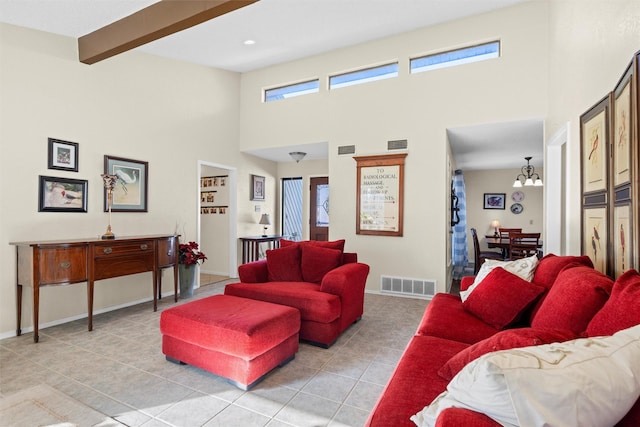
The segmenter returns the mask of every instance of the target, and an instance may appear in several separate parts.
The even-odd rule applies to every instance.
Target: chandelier
[[[533,157],[525,157],[527,164],[521,168],[522,173],[519,174],[513,184],[513,187],[532,186],[543,186],[542,181],[539,176],[535,171],[534,166],[530,165],[530,161]],[[524,183],[522,182],[524,179]]]

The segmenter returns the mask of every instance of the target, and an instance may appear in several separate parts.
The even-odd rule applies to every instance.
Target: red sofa
[[[594,270],[588,257],[557,256],[550,254],[541,259],[530,282],[525,287],[520,278],[500,268],[494,269],[464,303],[459,296],[441,293],[436,295],[428,305],[416,333],[409,343],[370,416],[366,425],[372,427],[416,427],[410,418],[428,405],[447,388],[449,382],[466,364],[488,352],[555,342],[561,342],[588,336],[611,335],[619,330],[640,324],[640,275],[632,269],[615,282]],[[499,423],[485,415],[471,410],[457,407],[445,409],[438,415],[435,426],[440,427],[500,427]],[[617,425],[618,427],[640,426],[640,399]],[[464,277],[460,289],[464,291],[474,282],[474,277]],[[529,294],[526,298],[512,290],[527,287]],[[475,293],[486,286],[482,293]]]
[[[329,242],[311,241],[295,242],[282,239],[280,249],[266,251],[266,259],[241,265],[238,270],[241,282],[227,285],[224,294],[280,304],[296,308],[300,311],[301,318],[300,339],[327,348],[334,343],[341,333],[362,316],[364,304],[364,291],[369,270],[369,265],[357,262],[357,254],[343,252],[344,240]]]

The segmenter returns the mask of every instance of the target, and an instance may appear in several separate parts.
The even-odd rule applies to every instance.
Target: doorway
[[[318,177],[316,178],[310,178],[310,225],[309,232],[310,240],[328,241],[329,231],[329,181],[328,177]]]
[[[232,167],[207,161],[198,161],[198,200],[196,213],[197,217],[197,240],[202,251],[207,255],[208,259],[200,268],[201,273],[237,278],[237,232],[236,228],[237,220],[237,186],[236,169]]]

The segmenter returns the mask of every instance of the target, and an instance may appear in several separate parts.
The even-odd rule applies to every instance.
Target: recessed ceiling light
[[[255,40],[248,39],[243,42],[246,45],[254,45],[256,43]]]

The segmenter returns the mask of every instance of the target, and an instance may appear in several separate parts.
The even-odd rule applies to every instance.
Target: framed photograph
[[[148,212],[148,162],[104,155],[104,173],[118,176],[116,185],[113,191],[112,212]],[[104,188],[104,211],[108,212],[107,192]]]
[[[613,125],[612,123],[613,137],[612,145],[613,153],[613,185],[617,186],[631,181],[631,143],[632,127],[631,118],[633,117],[632,108],[632,90],[633,62],[628,67],[614,90],[613,111]]]
[[[45,176],[39,176],[39,212],[87,212],[87,199],[88,181],[75,179]]]
[[[611,94],[606,96],[580,117],[581,129],[581,162],[582,184],[582,192],[586,193],[595,191],[606,190],[608,185],[607,177],[609,133],[609,116],[611,100]]]
[[[484,202],[483,209],[496,209],[505,210],[505,205],[506,193],[484,193]]]
[[[74,172],[78,172],[78,150],[79,144],[77,143],[51,138],[48,138],[48,169],[72,171]]]
[[[607,208],[603,207],[601,208],[593,208],[583,209],[583,231],[582,240],[583,244],[582,253],[590,257],[595,269],[606,275],[607,271],[608,257]]]
[[[265,177],[255,175],[251,175],[251,196],[250,200],[261,201],[265,201]]]
[[[388,236],[403,236],[404,165],[407,152],[397,154],[365,156],[354,157],[357,163],[356,234]]]

